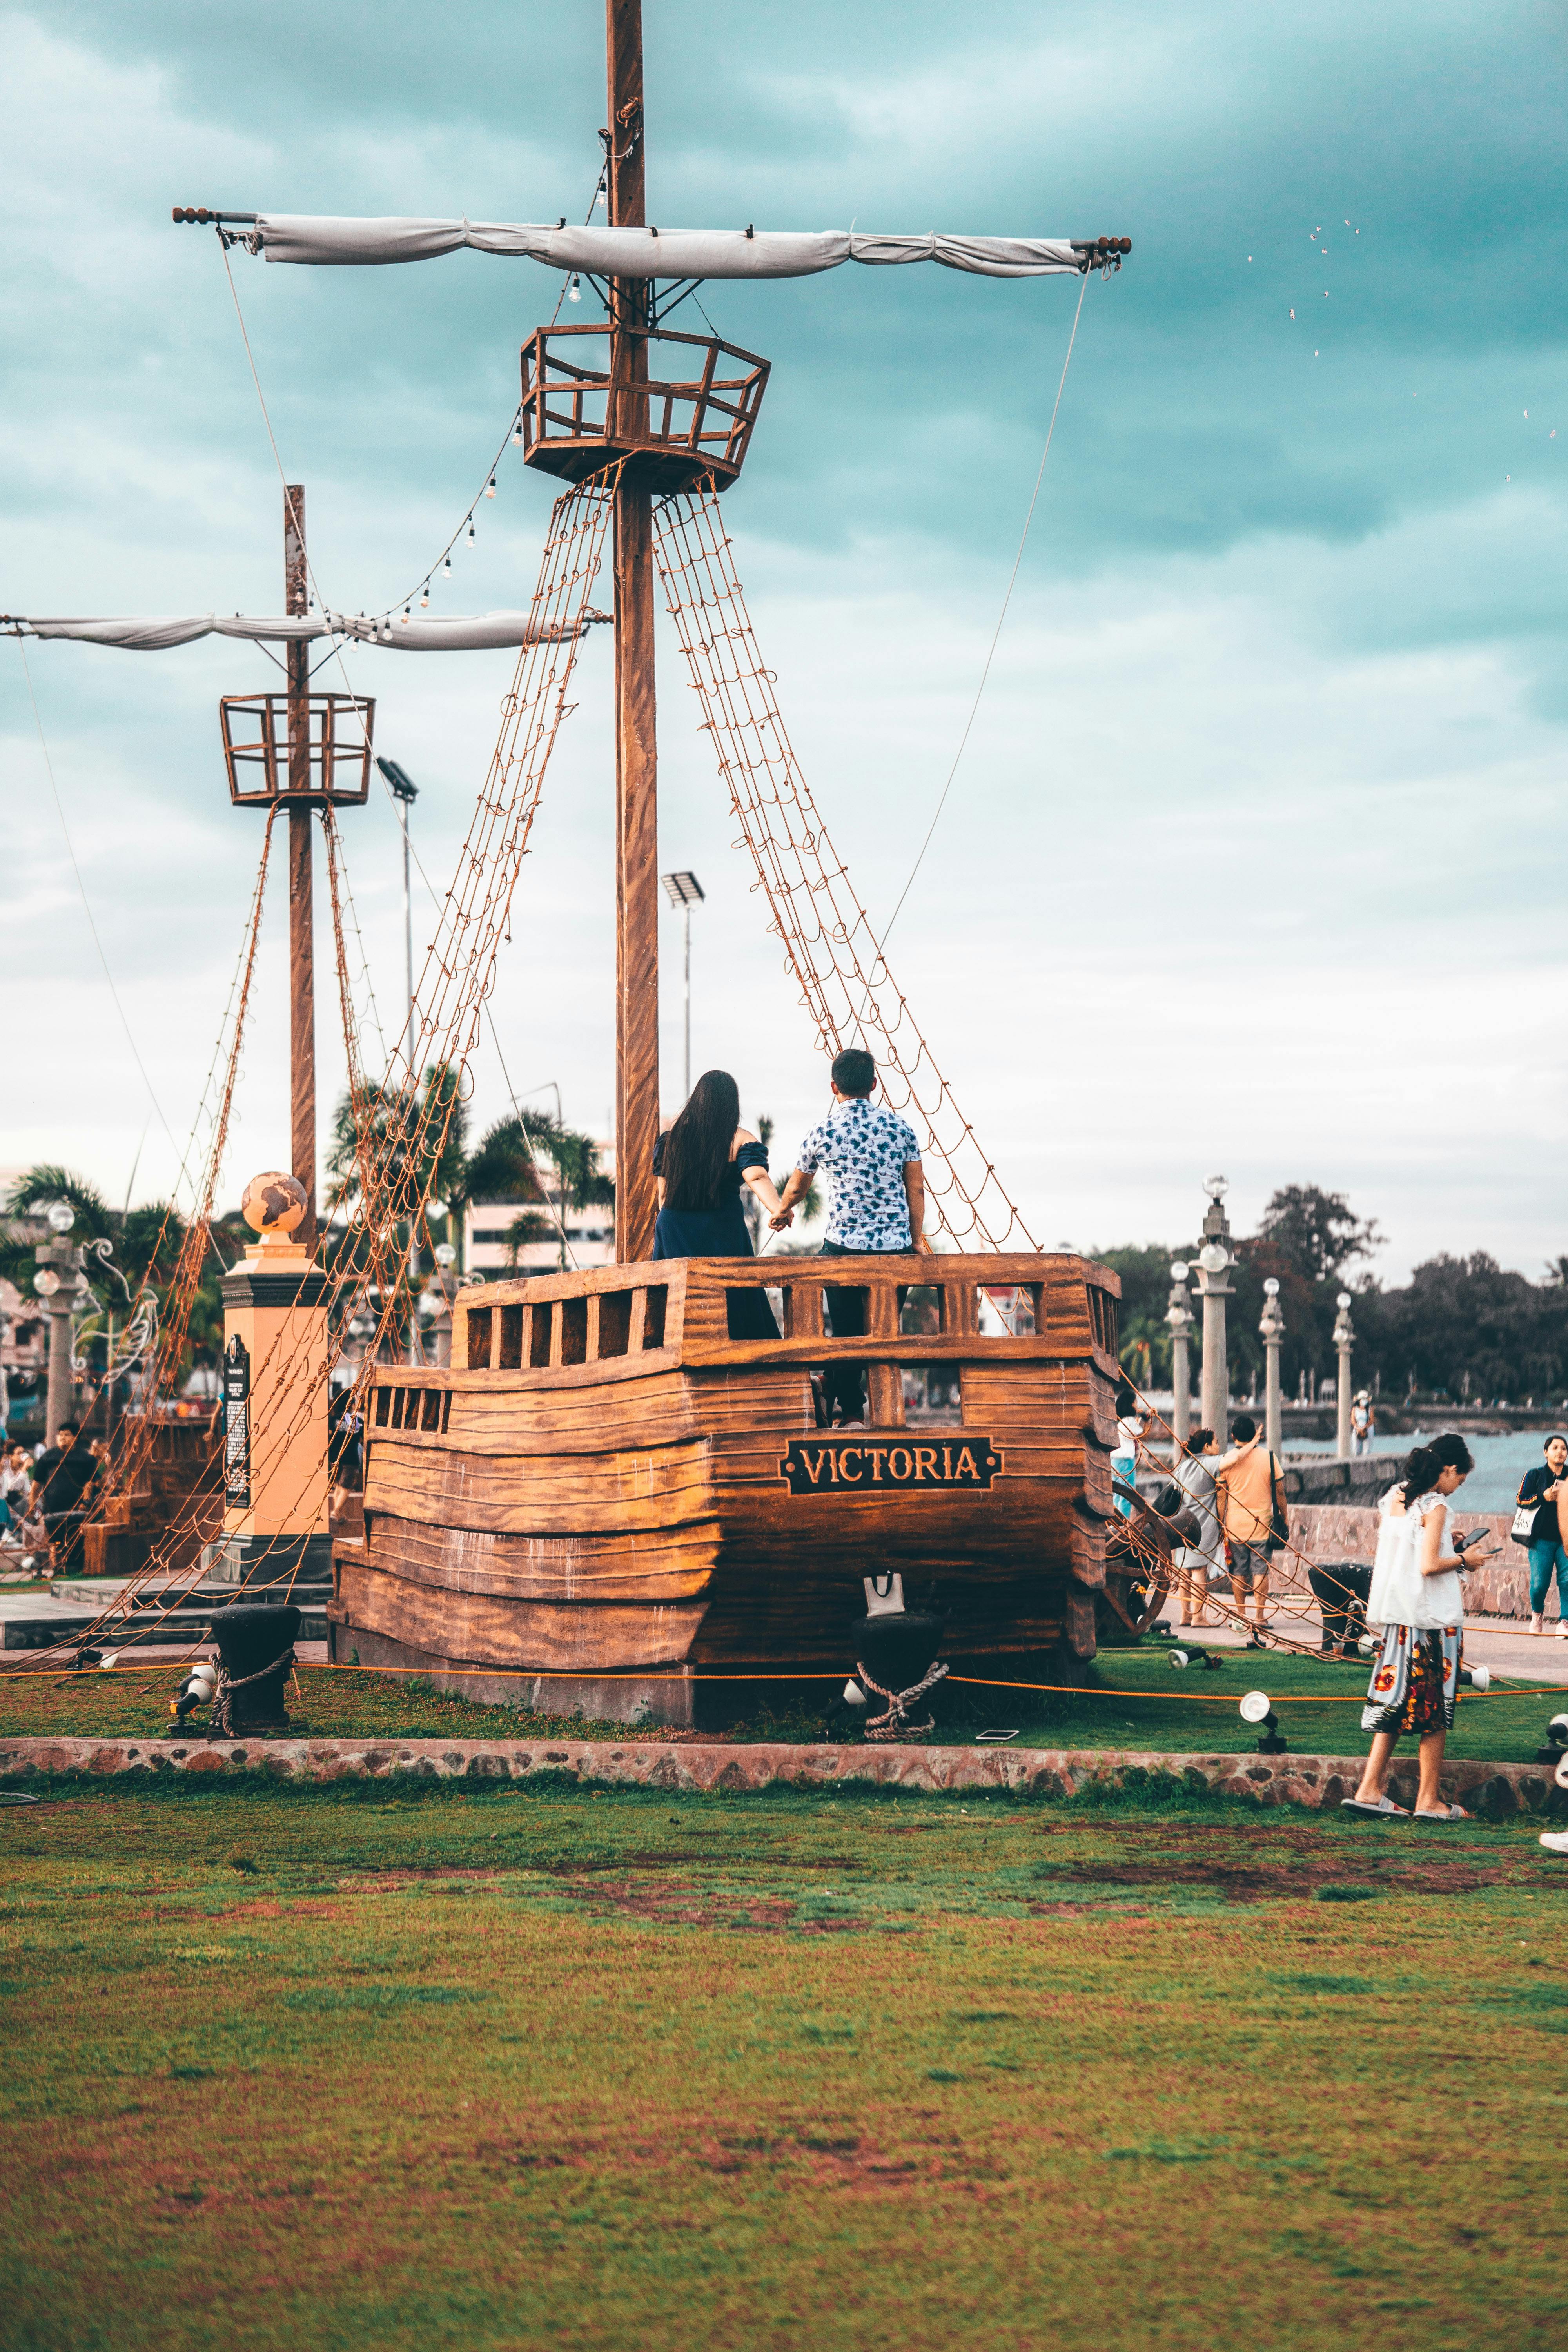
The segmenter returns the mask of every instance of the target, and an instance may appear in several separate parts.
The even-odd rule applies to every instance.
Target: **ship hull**
[[[459,1296],[450,1369],[379,1368],[368,1402],[363,1540],[336,1547],[331,1643],[336,1658],[419,1667],[447,1687],[561,1713],[688,1723],[734,1706],[748,1684],[834,1684],[854,1666],[849,1623],[865,1611],[865,1578],[899,1574],[907,1601],[945,1617],[949,1661],[1006,1679],[1060,1648],[1090,1656],[1110,1494],[1116,1276],[1082,1259],[1024,1257],[833,1260],[832,1285],[866,1290],[868,1335],[849,1342],[826,1336],[821,1261],[689,1261],[486,1286]],[[867,1366],[870,1426],[841,1434],[818,1431],[810,1370],[838,1359]],[[784,1334],[777,1342],[728,1339],[726,1293],[772,1285]],[[984,1329],[994,1298],[1020,1329]]]

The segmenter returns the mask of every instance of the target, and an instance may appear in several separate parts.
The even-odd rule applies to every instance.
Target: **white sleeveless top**
[[[1400,1624],[1425,1631],[1456,1627],[1463,1622],[1462,1589],[1458,1570],[1426,1578],[1419,1570],[1419,1549],[1424,1523],[1434,1510],[1447,1510],[1448,1498],[1433,1490],[1417,1497],[1400,1517],[1391,1507],[1400,1490],[1395,1485],[1379,1501],[1380,1528],[1366,1612],[1369,1622],[1383,1625]]]

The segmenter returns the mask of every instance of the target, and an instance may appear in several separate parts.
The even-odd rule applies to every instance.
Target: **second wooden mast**
[[[634,455],[621,462],[614,502],[616,788],[616,1259],[625,1265],[652,1257],[657,1206],[652,1161],[659,1127],[658,821],[652,495],[647,462]],[[646,226],[646,162],[641,0],[606,0],[608,116],[606,156],[609,225],[618,227]],[[609,437],[647,436],[647,343],[655,281],[612,277]]]

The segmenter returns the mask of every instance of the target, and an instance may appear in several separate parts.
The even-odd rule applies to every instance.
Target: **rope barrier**
[[[363,1664],[335,1660],[298,1661],[300,1674],[331,1673],[496,1679],[590,1681],[606,1684],[628,1682],[649,1685],[840,1683],[851,1678],[848,1670],[801,1673],[784,1670],[757,1674],[700,1671],[682,1673],[560,1669]],[[1143,1699],[1167,1703],[1235,1706],[1234,1694],[1195,1693],[1174,1689],[1140,1690],[1107,1685],[1055,1685],[1033,1681],[949,1675],[945,1678],[955,1686],[1046,1693],[1087,1699]],[[1364,1694],[1269,1694],[1273,1706],[1366,1705]],[[1487,1699],[1568,1698],[1564,1685],[1511,1688],[1493,1684]],[[182,1674],[187,1661],[135,1667],[122,1657],[116,1670],[142,1672],[150,1675]],[[16,1668],[0,1668],[0,1684],[7,1676],[42,1681],[42,1675],[28,1675]],[[1456,1704],[1469,1705],[1479,1694],[1460,1693]],[[61,1679],[56,1667],[47,1678],[58,1686]],[[866,1680],[857,1667],[854,1679]],[[76,1672],[62,1679],[76,1682]]]

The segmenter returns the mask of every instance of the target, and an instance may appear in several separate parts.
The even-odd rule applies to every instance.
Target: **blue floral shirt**
[[[852,1252],[884,1252],[910,1248],[913,1243],[902,1171],[907,1164],[920,1161],[921,1150],[914,1131],[900,1115],[864,1097],[847,1101],[805,1137],[795,1158],[795,1167],[809,1174],[825,1168],[832,1182],[831,1206],[826,1238]]]

